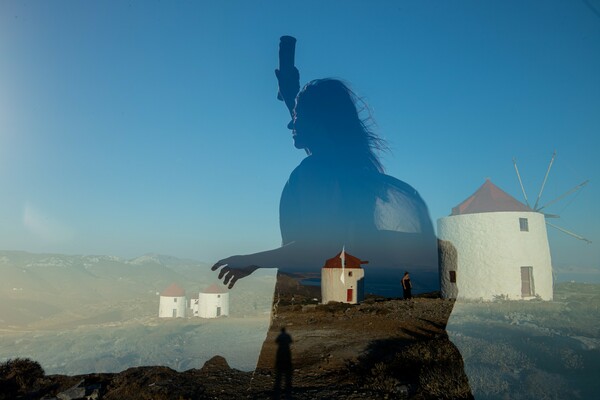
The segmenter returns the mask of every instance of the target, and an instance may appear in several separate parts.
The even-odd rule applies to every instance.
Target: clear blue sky
[[[559,152],[542,199],[548,201],[588,178],[592,182],[575,198],[568,198],[547,210],[562,215],[557,223],[594,241],[589,245],[548,228],[554,265],[600,269],[600,12],[599,0],[565,1],[275,1],[121,2],[1,1],[0,9],[0,249],[77,254],[109,254],[132,258],[150,251],[212,262],[227,256],[273,248],[279,244],[278,199],[288,175],[305,155],[293,147],[285,107],[275,99],[278,37],[286,33],[298,37],[297,60],[302,82],[321,77],[343,77],[370,104],[381,135],[389,141],[392,152],[383,156],[387,171],[417,188],[428,203],[433,220],[449,214],[451,208],[473,193],[488,178],[518,199],[523,199],[511,160],[516,157],[530,199],[536,197],[553,150]]]

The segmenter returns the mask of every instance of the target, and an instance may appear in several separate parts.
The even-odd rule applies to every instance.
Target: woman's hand
[[[245,277],[251,274],[260,267],[256,265],[247,265],[244,261],[245,256],[234,256],[221,260],[213,265],[211,268],[212,271],[217,271],[220,267],[218,278],[219,280],[223,279],[223,284],[228,286],[229,289],[233,288],[237,280]]]

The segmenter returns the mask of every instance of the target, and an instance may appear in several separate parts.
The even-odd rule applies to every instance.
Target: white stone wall
[[[533,267],[534,294],[545,300],[553,300],[553,282],[551,261],[544,215],[536,212],[490,212],[488,213],[467,214],[445,217],[438,220],[438,237],[449,242],[455,247],[457,259],[456,272],[456,283],[450,283],[449,272],[454,266],[443,263],[441,267],[441,288],[443,297],[455,297],[458,290],[458,299],[474,299],[493,300],[495,296],[504,296],[510,299],[524,299],[521,294],[521,267]],[[520,230],[519,218],[527,218],[529,231]]]
[[[225,316],[229,315],[229,293],[202,293],[202,291],[199,295],[199,317],[204,318],[216,318],[218,315],[217,311],[220,306],[220,316]]]
[[[344,268],[345,284],[341,280],[342,268],[322,268],[321,283],[322,304],[326,304],[331,301],[341,302],[353,304],[356,304],[364,298],[364,285],[358,281],[364,278],[364,270],[361,268]],[[347,289],[353,289],[352,294],[353,298],[351,302],[347,302]]]
[[[175,317],[185,317],[185,313],[187,306],[187,301],[185,296],[178,297],[164,296],[160,296],[159,309],[159,317],[164,318],[173,318],[173,310],[175,310]]]

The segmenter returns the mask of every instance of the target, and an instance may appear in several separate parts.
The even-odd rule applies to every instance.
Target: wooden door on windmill
[[[353,300],[353,289],[347,289],[347,302],[352,302]]]
[[[534,293],[532,267],[521,267],[521,287],[522,297],[530,297],[534,295]]]

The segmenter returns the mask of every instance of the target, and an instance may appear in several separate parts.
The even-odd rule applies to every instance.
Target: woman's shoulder
[[[418,202],[423,202],[423,201],[417,190],[412,186],[406,182],[392,176],[381,173],[379,178],[383,186],[386,190],[393,191],[406,197],[409,197]]]
[[[380,174],[379,179],[380,183],[375,206],[375,221],[378,229],[405,232],[424,232],[432,230],[429,214],[426,204],[419,194],[417,190],[409,184],[403,181],[388,175]]]
[[[332,163],[324,157],[317,157],[313,155],[309,155],[302,160],[298,166],[294,169],[290,175],[290,181],[305,181],[312,182],[326,180],[332,177],[339,175],[335,163]]]
[[[305,157],[295,169],[294,171],[298,170],[305,171],[317,170],[333,168],[336,164],[330,158],[323,156],[313,155],[309,155]]]

